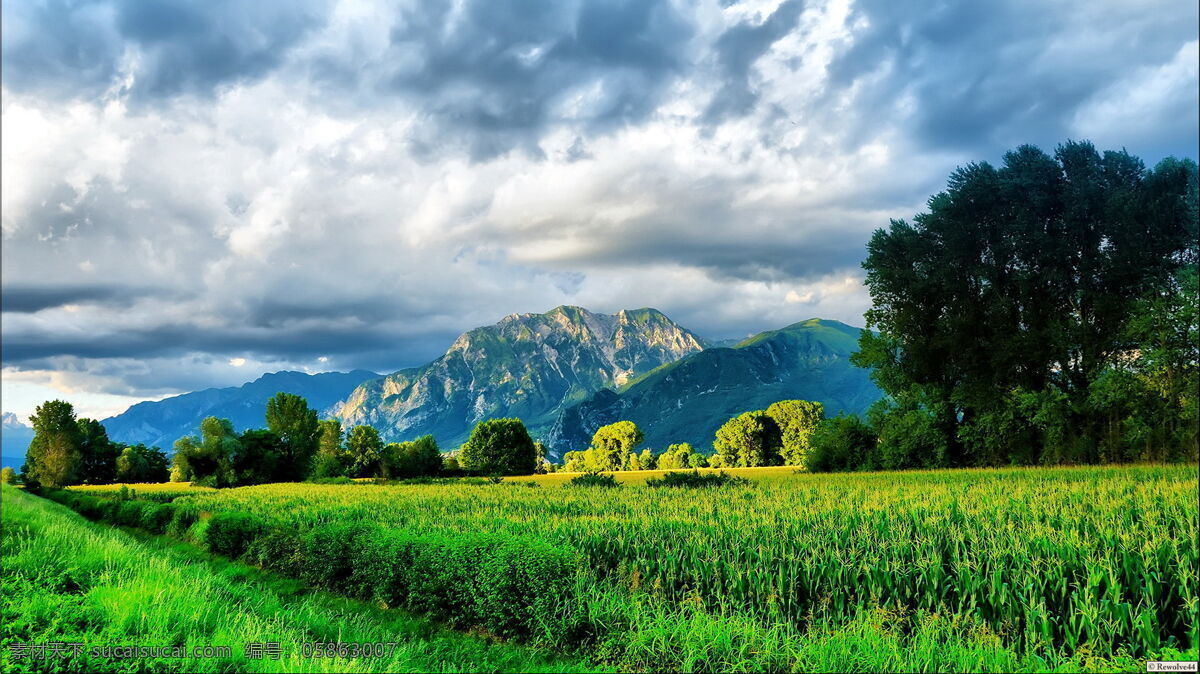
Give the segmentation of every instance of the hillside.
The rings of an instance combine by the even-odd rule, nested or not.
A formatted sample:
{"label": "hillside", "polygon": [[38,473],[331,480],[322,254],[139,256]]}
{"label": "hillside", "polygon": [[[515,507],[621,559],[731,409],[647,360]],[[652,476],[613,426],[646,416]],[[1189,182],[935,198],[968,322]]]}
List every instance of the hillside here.
{"label": "hillside", "polygon": [[563,411],[545,437],[555,456],[567,451],[585,448],[597,427],[620,420],[633,420],[645,432],[645,445],[660,451],[670,443],[687,442],[706,451],[710,448],[716,429],[730,417],[743,411],[762,409],[781,399],[802,399],[822,402],[829,416],[842,412],[861,413],[882,395],[864,370],[851,365],[848,358],[857,348],[859,329],[834,321],[812,319],[778,330],[765,332],[742,341],[731,348],[711,348],[655,370],[617,390],[603,389],[586,400]]}
{"label": "hillside", "polygon": [[6,412],[0,415],[0,466],[19,469],[23,463],[27,448],[34,435],[33,429],[21,421],[14,413]]}
{"label": "hillside", "polygon": [[389,440],[402,440],[432,432],[444,448],[453,448],[465,440],[474,424],[493,417],[521,417],[535,433],[550,425],[565,406],[582,401],[606,387],[621,385],[656,368],[704,349],[702,340],[655,309],[622,310],[614,315],[595,313],[579,307],[561,306],[543,314],[513,314],[490,326],[475,329],[460,335],[443,356],[423,367],[407,369],[363,383],[330,412],[348,426],[365,423],[374,426]]}
{"label": "hillside", "polygon": [[112,439],[124,443],[142,443],[170,450],[175,440],[186,435],[195,434],[200,423],[205,417],[214,416],[230,419],[237,430],[264,426],[267,400],[280,391],[303,396],[314,409],[323,410],[343,398],[362,382],[379,375],[362,369],[346,373],[334,372],[314,374],[292,371],[268,373],[249,383],[235,387],[205,389],[156,401],[139,403],[120,414],[102,421]]}

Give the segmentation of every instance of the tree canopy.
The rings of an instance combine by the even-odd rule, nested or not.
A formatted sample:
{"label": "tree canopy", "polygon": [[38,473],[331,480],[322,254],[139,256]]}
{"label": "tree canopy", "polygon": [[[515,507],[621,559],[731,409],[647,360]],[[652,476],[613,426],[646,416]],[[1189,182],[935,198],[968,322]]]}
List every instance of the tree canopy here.
{"label": "tree canopy", "polygon": [[461,447],[458,458],[463,469],[480,474],[495,475],[519,475],[532,474],[537,466],[536,447],[525,426],[519,418],[485,420],[475,426],[466,443]]}

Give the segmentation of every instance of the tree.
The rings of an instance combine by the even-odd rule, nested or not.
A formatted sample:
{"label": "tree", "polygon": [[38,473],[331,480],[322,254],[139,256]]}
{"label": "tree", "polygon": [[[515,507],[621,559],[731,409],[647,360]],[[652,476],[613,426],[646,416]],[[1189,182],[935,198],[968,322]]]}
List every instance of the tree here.
{"label": "tree", "polygon": [[691,462],[690,460],[691,456],[695,455],[693,447],[687,443],[671,444],[665,451],[656,458],[656,467],[661,470],[681,469],[690,467]]}
{"label": "tree", "polygon": [[80,418],[77,422],[80,433],[80,461],[78,478],[81,482],[89,484],[109,484],[114,481],[116,470],[115,461],[122,448],[109,440],[106,429],[100,422],[86,418]]}
{"label": "tree", "polygon": [[784,400],[772,404],[766,410],[766,414],[772,418],[780,428],[782,445],[780,451],[784,465],[791,465],[803,468],[809,448],[809,438],[812,432],[824,418],[824,409],[822,403],[799,400]]}
{"label": "tree", "polygon": [[283,481],[291,481],[303,479],[311,467],[312,458],[317,450],[322,431],[319,425],[316,411],[309,408],[307,402],[303,397],[288,393],[280,392],[267,401],[266,412],[267,428],[278,436],[282,444],[283,452],[280,458],[278,480]]}
{"label": "tree", "polygon": [[0,484],[10,484],[14,483],[16,476],[14,469],[6,466],[0,469]]}
{"label": "tree", "polygon": [[822,420],[810,437],[810,450],[806,468],[811,472],[827,472],[857,470],[871,467],[877,439],[869,427],[855,415],[839,415],[838,417]]}
{"label": "tree", "polygon": [[434,476],[440,473],[443,467],[443,459],[439,448],[432,435],[427,435],[412,441],[388,444],[383,450],[379,476],[391,479],[398,479],[428,476]]}
{"label": "tree", "polygon": [[240,485],[249,485],[288,480],[294,473],[288,463],[288,449],[280,436],[269,430],[253,429],[243,432],[239,437],[239,446],[233,462],[236,483]]}
{"label": "tree", "polygon": [[208,416],[200,424],[201,438],[187,436],[176,441],[174,448],[173,467],[171,475],[172,481],[190,481],[201,486],[222,487],[233,486],[237,480],[235,461],[241,449],[241,443],[229,420]]}
{"label": "tree", "polygon": [[346,477],[350,462],[350,457],[343,445],[343,434],[340,421],[336,419],[318,421],[320,432],[317,451],[313,459],[310,477],[317,478]]}
{"label": "tree", "polygon": [[34,436],[27,450],[26,461],[22,470],[26,483],[54,488],[77,483],[82,463],[82,449],[83,439],[72,404],[61,400],[52,400],[39,405],[30,420],[34,430]]}
{"label": "tree", "polygon": [[744,413],[731,419],[717,430],[714,445],[715,454],[721,454],[723,465],[729,467],[747,467],[781,465],[782,459],[780,452],[782,445],[782,439],[779,427],[774,420],[762,410]]}
{"label": "tree", "polygon": [[352,477],[360,478],[378,475],[382,458],[383,444],[377,431],[369,425],[357,425],[351,429],[346,441],[347,450],[349,455],[348,474]]}
{"label": "tree", "polygon": [[640,429],[632,421],[621,421],[600,427],[593,436],[590,449],[594,454],[595,470],[604,470],[613,471],[620,470],[627,464],[629,456],[634,448],[642,442],[644,437]]}
{"label": "tree", "polygon": [[930,198],[928,211],[907,222],[899,219],[872,235],[864,267],[873,305],[866,315],[869,330],[863,330],[854,363],[873,368],[873,378],[903,411],[918,410],[932,418],[932,427],[919,430],[940,434],[947,465],[967,465],[996,460],[993,449],[984,457],[976,452],[1004,441],[982,436],[1006,428],[1002,412],[1022,400],[1044,420],[1061,413],[1052,437],[1039,432],[1041,460],[1097,461],[1107,413],[1091,405],[1093,383],[1136,350],[1127,329],[1140,300],[1166,286],[1186,259],[1188,247],[1196,238],[1196,162],[1164,159],[1153,171],[1125,152],[1098,153],[1089,143],[1067,142],[1052,157],[1029,145],[1006,154],[1000,169],[983,162],[962,167],[951,175],[947,190]]}
{"label": "tree", "polygon": [[518,418],[506,419],[495,419],[481,422],[474,427],[469,438],[459,451],[459,461],[464,469],[478,474],[495,475],[523,475],[532,474],[536,467],[536,448],[524,424]]}
{"label": "tree", "polygon": [[140,443],[123,448],[115,461],[117,482],[134,484],[147,483],[159,483],[167,481],[169,477],[169,462],[165,453],[157,447],[149,448]]}

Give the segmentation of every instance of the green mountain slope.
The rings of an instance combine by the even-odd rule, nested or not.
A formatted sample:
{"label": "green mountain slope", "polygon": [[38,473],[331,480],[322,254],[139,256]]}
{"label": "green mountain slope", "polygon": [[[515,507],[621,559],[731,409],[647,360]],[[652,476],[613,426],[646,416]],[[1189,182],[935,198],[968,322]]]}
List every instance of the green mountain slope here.
{"label": "green mountain slope", "polygon": [[701,339],[654,309],[623,310],[614,315],[594,313],[578,307],[562,306],[543,314],[512,314],[494,325],[472,330],[460,336],[443,356],[423,367],[406,369],[362,384],[330,412],[348,426],[363,423],[374,425],[387,440],[402,440],[432,432],[442,446],[450,449],[464,441],[475,423],[491,418],[517,416],[537,433],[547,428],[564,407],[584,400],[605,387],[619,386],[636,377],[705,348]]}
{"label": "green mountain slope", "polygon": [[556,457],[567,451],[585,448],[597,427],[620,420],[632,420],[645,432],[645,445],[660,451],[670,443],[688,442],[704,450],[710,449],[716,429],[730,417],[743,411],[762,409],[781,399],[802,399],[822,402],[829,416],[842,412],[861,413],[882,395],[864,370],[851,365],[849,357],[857,348],[859,329],[834,321],[812,319],[778,330],[765,332],[742,341],[731,348],[711,348],[659,368],[616,390],[602,389],[587,400],[563,410],[546,435],[546,440]]}

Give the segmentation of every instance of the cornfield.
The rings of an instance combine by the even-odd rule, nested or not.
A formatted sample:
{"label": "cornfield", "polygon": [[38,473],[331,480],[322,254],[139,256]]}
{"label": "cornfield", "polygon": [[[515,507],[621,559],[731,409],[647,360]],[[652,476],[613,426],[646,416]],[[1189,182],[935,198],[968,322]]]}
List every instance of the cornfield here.
{"label": "cornfield", "polygon": [[448,536],[485,533],[546,542],[579,552],[586,582],[622,595],[657,598],[669,605],[799,630],[847,623],[871,612],[955,616],[985,626],[1001,643],[1024,652],[1141,657],[1197,645],[1198,621],[1197,473],[1195,465],[1131,467],[1047,468],[824,475],[795,474],[778,469],[737,471],[757,479],[751,486],[702,490],[645,488],[595,489],[508,483],[493,485],[331,485],[275,484],[195,494],[175,501],[207,513],[247,512],[276,527],[302,531],[324,525],[373,523],[383,528]]}

